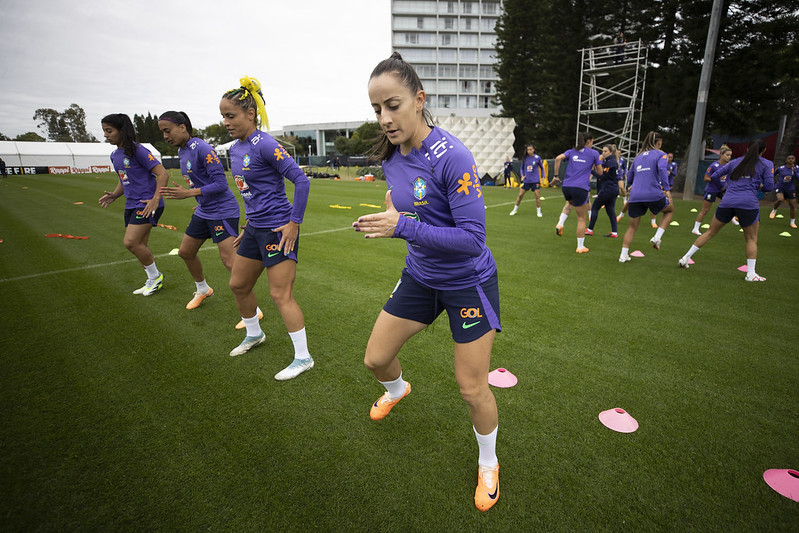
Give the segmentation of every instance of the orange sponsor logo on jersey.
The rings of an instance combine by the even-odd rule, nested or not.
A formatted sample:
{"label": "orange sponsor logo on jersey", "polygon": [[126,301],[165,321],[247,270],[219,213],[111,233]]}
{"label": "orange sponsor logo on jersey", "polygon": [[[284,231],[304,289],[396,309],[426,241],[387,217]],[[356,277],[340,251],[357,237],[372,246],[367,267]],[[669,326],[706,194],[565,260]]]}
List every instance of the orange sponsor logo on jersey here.
{"label": "orange sponsor logo on jersey", "polygon": [[479,308],[461,308],[460,313],[461,318],[483,318]]}

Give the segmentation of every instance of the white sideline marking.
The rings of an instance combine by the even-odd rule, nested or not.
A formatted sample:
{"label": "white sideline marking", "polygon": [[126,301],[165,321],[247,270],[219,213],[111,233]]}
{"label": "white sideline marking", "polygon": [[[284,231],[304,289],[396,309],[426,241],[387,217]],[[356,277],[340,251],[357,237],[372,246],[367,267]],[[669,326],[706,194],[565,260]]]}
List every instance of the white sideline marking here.
{"label": "white sideline marking", "polygon": [[[18,281],[60,274],[112,266],[129,263],[138,262],[136,258],[100,264],[90,265],[86,265],[81,267],[77,267],[22,276],[12,278],[0,279],[0,283]],[[300,235],[306,237],[328,233],[350,230],[354,231],[352,226],[347,227],[317,231]],[[154,258],[160,258],[169,257],[170,253],[155,254]],[[204,246],[199,250],[216,250],[215,246]]]}

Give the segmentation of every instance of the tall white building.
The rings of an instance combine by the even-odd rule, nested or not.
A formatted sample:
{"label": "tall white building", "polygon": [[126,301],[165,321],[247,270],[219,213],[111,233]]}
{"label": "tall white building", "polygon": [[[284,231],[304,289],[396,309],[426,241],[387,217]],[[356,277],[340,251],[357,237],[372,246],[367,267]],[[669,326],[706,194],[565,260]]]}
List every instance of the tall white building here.
{"label": "tall white building", "polygon": [[501,0],[446,1],[442,0],[391,0],[392,24],[392,46],[415,68],[421,79],[427,95],[427,106],[435,116],[488,117],[499,112],[495,101],[497,75],[493,68],[496,61],[496,34],[494,28],[503,8]]}

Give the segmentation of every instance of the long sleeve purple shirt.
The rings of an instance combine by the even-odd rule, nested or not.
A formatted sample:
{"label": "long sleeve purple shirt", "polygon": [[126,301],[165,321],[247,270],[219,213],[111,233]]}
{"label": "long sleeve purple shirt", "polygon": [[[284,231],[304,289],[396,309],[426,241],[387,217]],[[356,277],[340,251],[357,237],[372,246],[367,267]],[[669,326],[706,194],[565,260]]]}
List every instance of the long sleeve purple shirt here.
{"label": "long sleeve purple shirt", "polygon": [[[299,224],[303,221],[311,182],[287,152],[275,139],[265,132],[256,129],[246,140],[239,140],[231,146],[229,152],[234,180],[244,201],[248,224],[256,228],[264,228],[273,229],[292,221]],[[294,203],[289,202],[285,191],[284,177],[294,183]]]}
{"label": "long sleeve purple shirt", "polygon": [[744,158],[740,156],[716,170],[712,177],[728,176],[726,183],[726,191],[719,205],[724,208],[759,209],[758,192],[762,189],[765,193],[774,189],[773,170],[773,163],[761,157],[757,162],[752,176],[743,176],[736,180],[732,180],[729,176]]}
{"label": "long sleeve purple shirt", "polygon": [[524,157],[522,164],[522,169],[524,176],[523,183],[540,183],[541,177],[543,174],[543,166],[541,157],[535,153],[533,156],[528,155]]}
{"label": "long sleeve purple shirt", "polygon": [[[110,156],[111,161],[123,187],[126,200],[125,209],[133,209],[143,207],[145,202],[152,199],[155,193],[157,182],[152,170],[161,163],[142,144],[134,143],[135,151],[133,158],[126,155],[123,149],[119,148],[113,151]],[[159,207],[164,207],[164,199],[160,198]]]}
{"label": "long sleeve purple shirt", "polygon": [[783,165],[774,170],[775,188],[782,190],[780,191],[795,192],[795,182],[799,181],[799,174],[797,171],[797,166],[790,167]]}
{"label": "long sleeve purple shirt", "polygon": [[568,162],[565,171],[562,187],[572,187],[590,190],[591,171],[595,165],[601,165],[600,157],[598,152],[592,148],[573,149],[573,148],[568,150],[563,154]]}
{"label": "long sleeve purple shirt", "polygon": [[188,186],[193,189],[200,189],[202,194],[195,197],[198,205],[195,214],[199,217],[212,220],[230,218],[238,218],[240,214],[239,204],[228,185],[222,164],[213,148],[203,140],[196,138],[191,138],[186,145],[178,150],[182,175]]}
{"label": "long sleeve purple shirt", "polygon": [[652,202],[660,200],[665,196],[664,191],[670,190],[667,171],[667,154],[657,149],[653,149],[637,155],[628,174],[628,182],[630,189],[629,202]]}
{"label": "long sleeve purple shirt", "polygon": [[418,151],[415,147],[408,155],[403,156],[398,149],[382,164],[393,205],[401,214],[393,236],[406,240],[408,252],[406,259],[407,272],[417,281],[433,289],[448,290],[472,287],[489,279],[496,270],[496,263],[486,244],[485,209],[479,178],[472,154],[455,136],[435,126]]}
{"label": "long sleeve purple shirt", "polygon": [[725,185],[726,180],[726,176],[718,177],[712,177],[715,171],[723,165],[718,161],[711,163],[706,172],[706,175],[710,177],[710,181],[705,183],[705,194],[712,193],[718,193],[722,191]]}

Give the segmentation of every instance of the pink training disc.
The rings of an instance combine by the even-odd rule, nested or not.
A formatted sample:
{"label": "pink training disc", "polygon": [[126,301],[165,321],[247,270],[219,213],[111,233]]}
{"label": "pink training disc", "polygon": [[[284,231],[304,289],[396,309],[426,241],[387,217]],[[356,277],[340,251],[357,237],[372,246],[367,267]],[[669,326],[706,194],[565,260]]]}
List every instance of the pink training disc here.
{"label": "pink training disc", "polygon": [[746,265],[743,265],[739,267],[736,269],[743,272],[747,272],[747,270],[748,270]]}
{"label": "pink training disc", "polygon": [[601,412],[598,417],[602,424],[615,431],[625,433],[632,433],[638,429],[638,422],[622,408],[615,408]]}
{"label": "pink training disc", "polygon": [[795,501],[799,502],[799,474],[796,470],[784,469],[770,469],[765,472],[763,476],[767,484],[774,490],[784,496]]}
{"label": "pink training disc", "polygon": [[639,250],[637,250],[630,253],[630,256],[635,257],[645,257],[645,255]]}
{"label": "pink training disc", "polygon": [[503,368],[499,368],[489,373],[488,378],[489,384],[497,387],[506,388],[512,387],[517,384],[518,380],[515,375]]}
{"label": "pink training disc", "polygon": [[695,261],[693,259],[689,258],[688,263],[690,265],[695,264]]}

